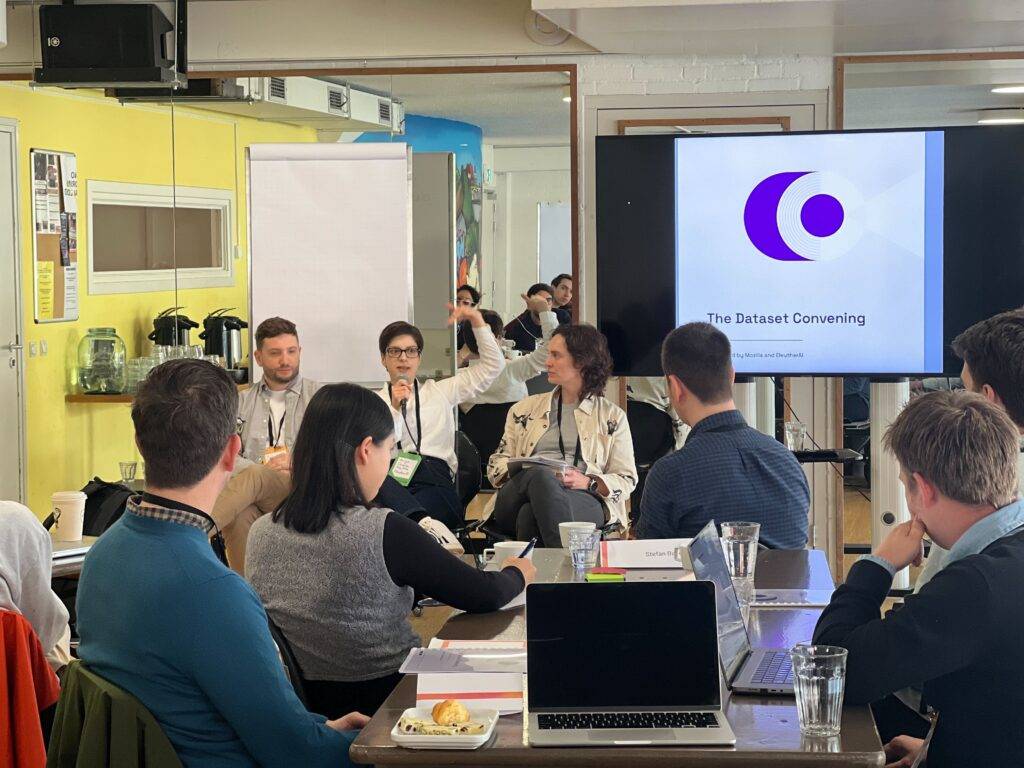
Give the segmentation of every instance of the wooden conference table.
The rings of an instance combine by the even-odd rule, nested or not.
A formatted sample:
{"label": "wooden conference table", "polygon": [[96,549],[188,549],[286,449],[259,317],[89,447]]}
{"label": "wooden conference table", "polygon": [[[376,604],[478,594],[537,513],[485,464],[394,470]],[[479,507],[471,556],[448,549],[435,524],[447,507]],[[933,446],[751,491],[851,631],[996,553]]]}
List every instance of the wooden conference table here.
{"label": "wooden conference table", "polygon": [[[354,742],[350,754],[354,762],[379,766],[615,766],[813,766],[824,765],[883,766],[884,754],[868,707],[844,706],[841,736],[827,740],[800,736],[795,701],[792,697],[731,696],[726,690],[726,714],[738,739],[735,748],[673,747],[530,748],[527,744],[521,715],[501,716],[491,743],[472,751],[424,751],[398,747],[390,740],[390,731],[404,710],[415,705],[415,679],[409,675],[403,679]],[[822,551],[761,551],[756,570],[756,587],[764,589],[829,589],[834,584]],[[752,609],[749,628],[753,645],[784,648],[810,640],[820,609]],[[449,620],[438,636],[450,639],[525,639],[525,610],[517,609],[481,615],[460,614]],[[573,572],[563,549],[537,549],[534,556],[540,582],[573,581]]]}

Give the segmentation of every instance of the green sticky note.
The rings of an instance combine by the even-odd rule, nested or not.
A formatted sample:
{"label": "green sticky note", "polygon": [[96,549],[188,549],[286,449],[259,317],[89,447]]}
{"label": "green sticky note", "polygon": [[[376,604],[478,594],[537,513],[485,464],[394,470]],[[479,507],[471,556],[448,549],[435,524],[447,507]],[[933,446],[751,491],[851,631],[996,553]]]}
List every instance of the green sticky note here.
{"label": "green sticky note", "polygon": [[625,581],[625,577],[623,574],[611,573],[601,573],[587,572],[585,578],[587,582],[621,582]]}

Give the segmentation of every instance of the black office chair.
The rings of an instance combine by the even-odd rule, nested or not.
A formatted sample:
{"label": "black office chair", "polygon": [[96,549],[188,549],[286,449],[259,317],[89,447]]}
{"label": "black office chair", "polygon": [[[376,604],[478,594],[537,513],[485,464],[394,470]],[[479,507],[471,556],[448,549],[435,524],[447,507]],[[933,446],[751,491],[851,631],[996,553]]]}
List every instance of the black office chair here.
{"label": "black office chair", "polygon": [[635,526],[638,520],[643,491],[647,475],[655,462],[672,451],[676,445],[672,419],[665,411],[647,403],[627,401],[626,411],[631,433],[638,476],[637,486],[631,495],[630,514],[631,526]]}
{"label": "black office chair", "polygon": [[289,643],[280,629],[268,615],[268,624],[273,640],[277,646],[288,677],[301,703],[308,708],[308,702],[300,667]]}
{"label": "black office chair", "polygon": [[458,473],[456,482],[461,504],[464,510],[480,491],[482,483],[482,462],[480,454],[474,444],[464,432],[457,430],[455,437],[455,447],[458,464]]}
{"label": "black office chair", "polygon": [[[508,403],[476,405],[465,413],[460,412],[460,428],[478,450],[482,467],[486,467],[492,455],[496,450],[504,433],[505,424],[508,411],[514,403]],[[482,489],[494,490],[485,475],[482,479]]]}
{"label": "black office chair", "polygon": [[[480,455],[476,447],[466,434],[460,430],[456,432],[456,453],[458,461],[457,489],[464,511],[481,490],[482,484],[482,463]],[[492,545],[485,539],[474,538],[470,535],[477,532],[484,521],[473,520],[452,531],[466,552],[475,556],[481,553],[483,548]]]}

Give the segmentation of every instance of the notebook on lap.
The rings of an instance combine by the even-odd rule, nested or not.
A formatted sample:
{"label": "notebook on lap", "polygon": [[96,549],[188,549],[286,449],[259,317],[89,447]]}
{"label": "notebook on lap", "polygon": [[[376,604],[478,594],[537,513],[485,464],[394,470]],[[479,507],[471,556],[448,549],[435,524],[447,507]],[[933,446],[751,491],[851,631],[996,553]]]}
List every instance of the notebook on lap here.
{"label": "notebook on lap", "polygon": [[639,582],[532,584],[527,588],[527,691],[529,714],[529,743],[533,746],[733,745],[736,739],[722,710],[722,694],[715,614],[715,589],[708,582]]}

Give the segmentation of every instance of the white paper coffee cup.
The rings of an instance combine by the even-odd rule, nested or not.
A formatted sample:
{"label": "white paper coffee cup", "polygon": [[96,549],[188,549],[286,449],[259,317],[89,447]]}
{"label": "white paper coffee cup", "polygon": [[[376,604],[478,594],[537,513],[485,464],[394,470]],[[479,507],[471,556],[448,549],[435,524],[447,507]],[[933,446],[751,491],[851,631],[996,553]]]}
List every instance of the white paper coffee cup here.
{"label": "white paper coffee cup", "polygon": [[82,539],[86,498],[86,493],[79,491],[60,491],[52,494],[51,501],[54,520],[51,530],[53,538],[57,541],[77,541]]}
{"label": "white paper coffee cup", "polygon": [[561,545],[564,550],[569,548],[570,531],[574,529],[592,531],[596,531],[596,524],[592,522],[570,521],[559,523],[559,533]]}

